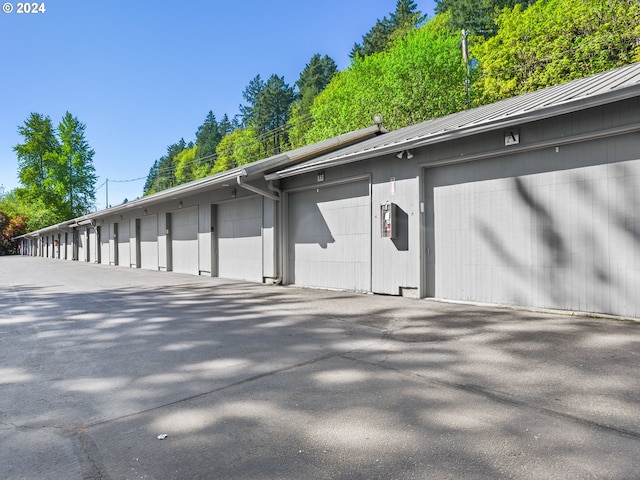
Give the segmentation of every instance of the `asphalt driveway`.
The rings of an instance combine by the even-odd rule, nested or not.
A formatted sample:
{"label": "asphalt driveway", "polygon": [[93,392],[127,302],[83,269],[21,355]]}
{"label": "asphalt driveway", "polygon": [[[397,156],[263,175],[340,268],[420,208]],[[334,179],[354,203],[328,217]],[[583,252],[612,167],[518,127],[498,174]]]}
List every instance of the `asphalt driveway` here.
{"label": "asphalt driveway", "polygon": [[0,257],[0,479],[448,479],[481,478],[548,479],[585,478],[640,479],[640,323],[450,304],[442,302],[259,285],[207,278],[29,257]]}

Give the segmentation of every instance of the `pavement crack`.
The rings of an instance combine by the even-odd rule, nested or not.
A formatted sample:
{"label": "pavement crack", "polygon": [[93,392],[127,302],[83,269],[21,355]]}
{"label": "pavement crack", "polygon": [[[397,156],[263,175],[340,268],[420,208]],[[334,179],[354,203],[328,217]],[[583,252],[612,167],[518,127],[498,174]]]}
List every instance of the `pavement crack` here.
{"label": "pavement crack", "polygon": [[60,426],[52,425],[21,425],[10,422],[0,422],[0,430],[20,430],[22,431],[50,429],[57,430],[62,430],[65,428]]}
{"label": "pavement crack", "polygon": [[186,397],[170,402],[152,407],[125,415],[91,423],[83,426],[78,429],[83,431],[87,429],[144,414],[200,398],[232,388],[236,387],[268,377],[333,358],[342,356],[345,352],[334,353],[323,355],[301,362],[251,376],[219,387],[211,390]]}
{"label": "pavement crack", "polygon": [[638,441],[640,441],[640,432],[622,427],[605,424],[578,416],[541,406],[533,405],[517,399],[507,394],[496,392],[479,385],[445,381],[431,377],[415,372],[393,367],[387,364],[365,360],[364,358],[355,356],[346,353],[341,355],[345,359],[390,370],[415,379],[438,386],[460,390],[480,396],[495,402],[533,411],[546,416],[555,418],[581,425],[588,428],[599,430],[604,432]]}
{"label": "pavement crack", "polygon": [[110,480],[111,478],[106,471],[106,467],[103,464],[102,458],[100,454],[98,446],[87,432],[82,428],[78,428],[71,436],[72,443],[76,454],[80,462],[83,480]]}

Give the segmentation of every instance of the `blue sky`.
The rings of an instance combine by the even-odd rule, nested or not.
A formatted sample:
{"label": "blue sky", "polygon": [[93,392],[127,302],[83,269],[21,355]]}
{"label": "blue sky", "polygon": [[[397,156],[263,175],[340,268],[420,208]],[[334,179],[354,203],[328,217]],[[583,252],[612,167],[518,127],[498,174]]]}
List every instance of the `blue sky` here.
{"label": "blue sky", "polygon": [[[313,54],[330,55],[342,70],[348,67],[350,49],[375,22],[395,9],[396,0],[246,1],[183,0],[179,1],[83,0],[50,0],[44,2],[46,11],[38,14],[17,14],[17,1],[10,0],[13,13],[0,13],[0,184],[6,192],[18,186],[17,160],[11,148],[22,141],[16,130],[33,111],[50,116],[55,126],[68,110],[86,125],[86,139],[95,151],[94,161],[99,185],[109,178],[109,204],[115,205],[141,196],[145,178],[153,162],[164,154],[168,145],[180,140],[191,141],[210,109],[219,120],[225,112],[231,117],[237,114],[245,86],[259,73],[264,80],[275,73],[292,86]],[[433,17],[434,0],[417,0],[418,9]],[[106,192],[104,185],[97,190],[97,209],[105,208]],[[121,181],[142,178],[132,182]]]}

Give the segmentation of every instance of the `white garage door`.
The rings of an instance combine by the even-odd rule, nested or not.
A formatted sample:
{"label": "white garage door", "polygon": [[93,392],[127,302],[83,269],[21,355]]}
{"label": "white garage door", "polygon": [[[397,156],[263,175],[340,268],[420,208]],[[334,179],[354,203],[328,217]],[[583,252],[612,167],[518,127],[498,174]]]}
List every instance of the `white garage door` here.
{"label": "white garage door", "polygon": [[79,261],[86,262],[87,260],[88,249],[87,240],[86,229],[82,228],[77,230],[77,260]]}
{"label": "white garage door", "polygon": [[108,225],[103,227],[96,227],[99,229],[100,249],[100,263],[109,265],[110,259],[110,248],[109,229]]}
{"label": "white garage door", "polygon": [[198,254],[198,210],[196,206],[171,213],[171,238],[172,268],[173,272],[199,275]]}
{"label": "white garage door", "polygon": [[217,210],[218,268],[218,276],[223,278],[237,279],[258,282],[263,282],[262,217],[262,197],[257,196],[218,205]]}
{"label": "white garage door", "polygon": [[128,221],[125,222],[117,223],[117,239],[118,265],[125,267],[131,267],[130,244],[130,226]]}
{"label": "white garage door", "polygon": [[344,184],[290,193],[288,199],[288,283],[300,285],[356,291],[371,291],[371,205],[369,181],[360,181]]}
{"label": "white garage door", "polygon": [[499,178],[506,169],[504,161],[485,161],[475,169],[450,166],[427,170],[425,199],[434,206],[428,215],[427,247],[435,252],[427,266],[432,284],[429,295],[452,299],[630,315],[638,315],[640,302],[636,301],[640,278],[634,260],[640,214],[629,207],[628,197],[640,183],[640,160],[518,175],[517,164],[512,161],[511,170],[517,175]]}
{"label": "white garage door", "polygon": [[149,216],[139,219],[139,240],[140,262],[141,269],[158,270],[158,250],[157,219],[156,215]]}
{"label": "white garage door", "polygon": [[96,231],[93,227],[93,229],[88,229],[88,247],[89,253],[87,261],[93,263],[97,263],[97,254],[98,250],[97,235]]}

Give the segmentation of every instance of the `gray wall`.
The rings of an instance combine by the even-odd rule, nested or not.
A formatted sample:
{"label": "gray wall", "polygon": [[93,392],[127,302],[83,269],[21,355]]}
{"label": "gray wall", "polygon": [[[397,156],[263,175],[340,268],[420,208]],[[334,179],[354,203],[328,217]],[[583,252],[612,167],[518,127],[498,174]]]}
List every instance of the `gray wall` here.
{"label": "gray wall", "polygon": [[[521,143],[505,147],[503,128],[412,150],[413,158],[397,158],[394,154],[322,170],[323,182],[315,172],[281,180],[277,185],[285,192],[281,203],[258,196],[231,182],[229,186],[128,210],[99,220],[104,233],[109,232],[110,261],[125,266],[147,265],[145,248],[139,249],[142,233],[136,230],[136,219],[154,218],[155,240],[150,238],[159,269],[260,281],[284,274],[285,282],[331,288],[369,290],[375,293],[417,295],[484,302],[612,313],[640,317],[640,307],[635,295],[640,289],[640,134],[614,130],[640,122],[640,99],[632,99],[546,120],[516,125]],[[391,202],[397,206],[396,239],[381,237],[380,205]],[[189,211],[198,219],[190,223],[189,248],[181,253],[175,242],[181,241],[180,223],[173,220]],[[52,255],[46,237],[33,244],[39,255]],[[267,191],[266,182],[254,179],[252,183]],[[88,247],[93,259],[97,245]],[[82,244],[79,259],[86,258]]]}
{"label": "gray wall", "polygon": [[[370,292],[396,295],[401,294],[418,295],[420,284],[420,227],[419,204],[419,183],[417,159],[397,159],[394,154],[387,156],[332,168],[324,169],[324,182],[317,182],[317,172],[281,180],[281,188],[290,193],[307,188],[311,191],[315,188],[352,178],[366,177],[370,179],[370,215],[366,219],[369,232],[368,239],[361,238],[360,250],[369,256],[370,277]],[[381,234],[380,205],[390,202],[397,204],[397,239],[383,238]],[[335,236],[331,223],[322,212],[322,208],[316,208],[320,213],[319,223],[328,226],[327,235]],[[292,223],[304,220],[304,212],[288,217],[289,231],[293,228]],[[290,243],[297,241],[286,238],[285,252],[296,246]],[[334,278],[335,288],[342,288],[339,281]],[[332,281],[329,272],[325,287]],[[349,191],[348,185],[342,194],[346,197]]]}
{"label": "gray wall", "polygon": [[309,188],[288,192],[286,203],[288,207],[287,268],[286,282],[300,285],[371,292],[371,207],[370,184],[368,176],[347,183],[329,184],[325,183]]}
{"label": "gray wall", "polygon": [[[640,308],[636,293],[640,290],[640,185],[640,134],[636,133],[565,143],[570,137],[586,132],[593,132],[638,120],[638,101],[635,100],[551,120],[520,126],[520,134],[524,144],[534,145],[556,138],[559,144],[506,155],[471,162],[425,169],[424,174],[426,212],[426,295],[450,299],[639,316]],[[501,149],[503,131],[476,137],[465,146],[469,153]],[[460,146],[449,144],[430,152],[430,159],[453,158]]]}

